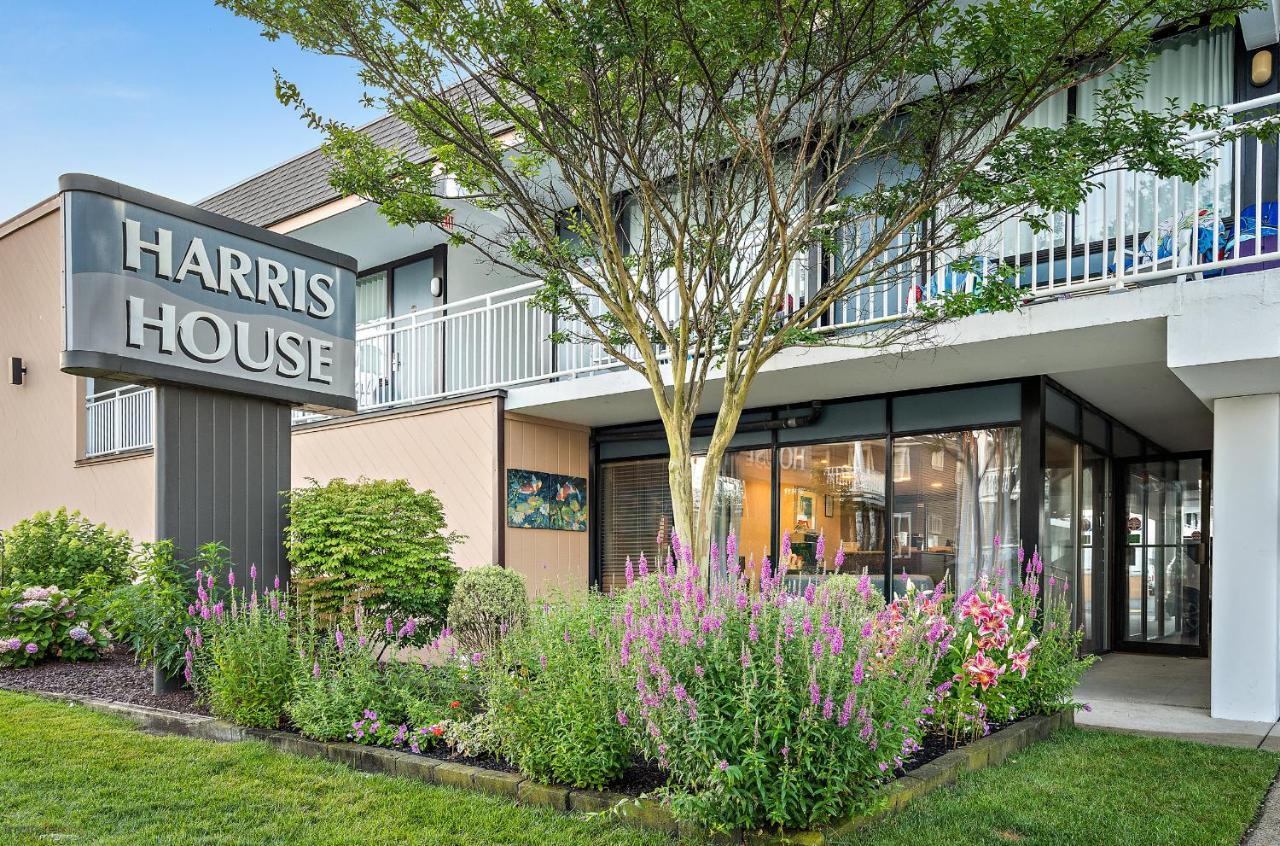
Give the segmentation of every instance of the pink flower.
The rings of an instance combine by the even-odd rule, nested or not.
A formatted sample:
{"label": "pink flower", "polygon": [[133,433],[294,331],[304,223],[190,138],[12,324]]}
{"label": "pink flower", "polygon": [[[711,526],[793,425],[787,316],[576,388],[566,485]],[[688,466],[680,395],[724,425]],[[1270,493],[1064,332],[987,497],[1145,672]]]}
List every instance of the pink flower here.
{"label": "pink flower", "polygon": [[250,577],[251,581],[256,582],[257,575],[258,573],[257,569],[256,564],[251,564],[249,572]]}
{"label": "pink flower", "polygon": [[622,710],[618,710],[616,716],[617,720],[620,725],[626,727],[629,723],[629,719],[626,713]]}
{"label": "pink flower", "polygon": [[963,666],[970,676],[970,684],[975,687],[980,686],[985,690],[995,684],[998,678],[1000,671],[996,664],[982,652],[980,651],[964,662]]}

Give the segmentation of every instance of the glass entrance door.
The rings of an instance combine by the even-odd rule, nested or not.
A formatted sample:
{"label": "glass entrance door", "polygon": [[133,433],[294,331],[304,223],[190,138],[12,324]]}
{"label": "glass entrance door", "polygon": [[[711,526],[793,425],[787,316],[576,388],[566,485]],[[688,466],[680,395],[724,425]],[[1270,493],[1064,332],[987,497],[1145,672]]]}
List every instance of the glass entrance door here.
{"label": "glass entrance door", "polygon": [[1210,520],[1209,469],[1206,457],[1173,457],[1126,462],[1119,466],[1124,489],[1118,526],[1123,564],[1117,589],[1119,602],[1117,621],[1122,648],[1190,655],[1206,654],[1209,613]]}

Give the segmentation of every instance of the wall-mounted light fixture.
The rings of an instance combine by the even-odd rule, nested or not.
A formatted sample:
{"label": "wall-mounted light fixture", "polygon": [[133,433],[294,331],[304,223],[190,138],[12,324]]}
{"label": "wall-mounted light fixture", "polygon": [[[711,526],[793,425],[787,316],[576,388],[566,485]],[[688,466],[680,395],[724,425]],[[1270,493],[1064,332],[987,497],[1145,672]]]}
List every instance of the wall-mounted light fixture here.
{"label": "wall-mounted light fixture", "polygon": [[1258,87],[1266,85],[1271,81],[1273,74],[1273,58],[1272,51],[1268,48],[1263,48],[1253,53],[1251,60],[1251,82],[1253,86]]}
{"label": "wall-mounted light fixture", "polygon": [[430,280],[430,292],[432,296],[436,298],[440,297],[443,291],[443,280],[438,276],[433,276]]}
{"label": "wall-mounted light fixture", "polygon": [[10,357],[10,381],[12,385],[22,385],[24,382],[24,378],[28,371],[23,363],[23,359],[19,357]]}

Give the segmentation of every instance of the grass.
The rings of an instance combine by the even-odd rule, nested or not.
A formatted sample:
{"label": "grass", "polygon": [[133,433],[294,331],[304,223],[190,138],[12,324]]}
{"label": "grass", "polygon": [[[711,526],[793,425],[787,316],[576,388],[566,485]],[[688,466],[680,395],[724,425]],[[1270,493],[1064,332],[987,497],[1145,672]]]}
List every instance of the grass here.
{"label": "grass", "polygon": [[517,806],[498,799],[393,777],[359,774],[333,763],[293,757],[258,743],[225,744],[144,734],[122,719],[21,695],[0,692],[0,844],[7,846],[58,843],[100,846],[276,844],[445,845],[485,846],[489,844],[671,846],[671,838],[594,819]]}
{"label": "grass", "polygon": [[921,844],[953,844],[967,846],[1099,846],[1106,845],[1235,846],[1255,817],[1280,764],[1280,755],[1255,750],[1214,747],[1171,740],[1070,729],[1023,752],[1004,765],[966,775],[952,788],[935,791],[861,837],[845,840],[845,846],[903,846]]}
{"label": "grass", "polygon": [[[56,842],[100,846],[238,844],[442,844],[487,844],[669,846],[674,842],[664,835],[616,826],[608,821],[517,806],[495,798],[399,779],[356,773],[328,762],[295,758],[256,743],[224,744],[143,734],[124,720],[49,701],[0,691],[0,843],[15,846]],[[1079,846],[1158,844],[1233,846],[1251,822],[1280,763],[1276,754],[1070,729],[1034,747],[1003,766],[968,775],[955,786],[927,796],[896,817],[841,846],[904,846],[908,844]]]}

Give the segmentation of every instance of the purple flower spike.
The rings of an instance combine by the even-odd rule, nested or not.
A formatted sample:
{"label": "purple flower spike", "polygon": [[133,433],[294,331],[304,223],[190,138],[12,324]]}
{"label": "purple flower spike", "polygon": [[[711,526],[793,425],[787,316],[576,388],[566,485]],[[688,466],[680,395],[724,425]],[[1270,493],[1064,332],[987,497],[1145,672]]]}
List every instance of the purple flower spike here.
{"label": "purple flower spike", "polygon": [[841,541],[837,548],[834,558],[834,568],[838,573],[843,566],[845,559],[845,553],[843,545],[843,541]]}
{"label": "purple flower spike", "polygon": [[280,585],[281,585],[279,576],[278,575],[273,578],[273,589],[277,591],[280,590]]}
{"label": "purple flower spike", "polygon": [[820,566],[825,563],[825,558],[826,544],[824,531],[820,531],[815,544],[815,553],[817,561]]}
{"label": "purple flower spike", "polygon": [[256,582],[258,572],[257,569],[256,564],[251,564],[249,572],[250,577],[251,581]]}
{"label": "purple flower spike", "polygon": [[790,532],[784,532],[781,544],[781,553],[780,557],[781,563],[785,566],[790,559],[792,548],[792,544]]}
{"label": "purple flower spike", "polygon": [[227,578],[229,587],[235,587],[235,575],[233,570],[229,570]]}
{"label": "purple flower spike", "polygon": [[340,629],[335,629],[334,637],[336,646],[339,651],[343,650],[345,642],[345,638]]}

